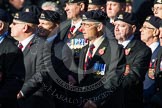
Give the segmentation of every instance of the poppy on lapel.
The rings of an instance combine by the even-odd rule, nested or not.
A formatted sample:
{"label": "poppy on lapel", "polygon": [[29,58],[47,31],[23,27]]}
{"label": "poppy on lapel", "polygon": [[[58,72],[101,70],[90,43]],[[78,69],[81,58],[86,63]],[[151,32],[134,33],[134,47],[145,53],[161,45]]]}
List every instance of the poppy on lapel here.
{"label": "poppy on lapel", "polygon": [[131,50],[131,48],[127,48],[126,50],[125,48],[125,55],[129,55]]}
{"label": "poppy on lapel", "polygon": [[104,47],[98,50],[100,51],[98,53],[101,55],[103,55],[105,52],[106,47]]}

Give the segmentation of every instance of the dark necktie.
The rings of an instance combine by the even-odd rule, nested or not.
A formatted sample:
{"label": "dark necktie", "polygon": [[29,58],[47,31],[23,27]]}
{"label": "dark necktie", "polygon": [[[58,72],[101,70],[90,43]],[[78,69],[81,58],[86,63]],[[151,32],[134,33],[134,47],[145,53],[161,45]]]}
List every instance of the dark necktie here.
{"label": "dark necktie", "polygon": [[93,44],[89,46],[89,48],[86,59],[84,65],[84,70],[86,71],[89,64],[92,58],[93,52],[94,47],[95,48],[94,44]]}
{"label": "dark necktie", "polygon": [[20,42],[18,45],[18,46],[22,51],[23,46]]}
{"label": "dark necktie", "polygon": [[73,33],[75,28],[75,26],[72,26],[70,29],[69,33],[68,34],[68,38],[72,38],[73,37]]}

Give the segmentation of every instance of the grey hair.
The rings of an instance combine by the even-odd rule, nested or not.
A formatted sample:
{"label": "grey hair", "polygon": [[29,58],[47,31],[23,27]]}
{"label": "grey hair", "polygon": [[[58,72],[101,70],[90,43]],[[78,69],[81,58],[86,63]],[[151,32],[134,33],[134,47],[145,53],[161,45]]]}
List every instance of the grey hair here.
{"label": "grey hair", "polygon": [[45,7],[49,7],[51,11],[54,11],[59,12],[59,8],[57,4],[57,3],[50,1],[46,1],[48,2],[44,2],[41,7],[42,7],[42,9]]}

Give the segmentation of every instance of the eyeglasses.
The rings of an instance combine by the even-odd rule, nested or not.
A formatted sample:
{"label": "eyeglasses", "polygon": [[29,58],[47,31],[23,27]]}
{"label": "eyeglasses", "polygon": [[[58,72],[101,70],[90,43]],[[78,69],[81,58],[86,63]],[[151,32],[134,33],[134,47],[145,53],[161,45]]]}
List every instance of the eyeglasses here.
{"label": "eyeglasses", "polygon": [[22,23],[12,22],[13,25],[21,24],[25,24],[26,23]]}
{"label": "eyeglasses", "polygon": [[147,29],[153,29],[154,31],[155,28],[144,26],[143,26],[140,28]]}
{"label": "eyeglasses", "polygon": [[160,10],[158,11],[162,10],[162,7],[158,7],[154,8],[153,6],[152,11],[155,11]]}
{"label": "eyeglasses", "polygon": [[88,28],[94,25],[100,24],[96,22],[94,23],[81,23],[82,26],[86,28]]}

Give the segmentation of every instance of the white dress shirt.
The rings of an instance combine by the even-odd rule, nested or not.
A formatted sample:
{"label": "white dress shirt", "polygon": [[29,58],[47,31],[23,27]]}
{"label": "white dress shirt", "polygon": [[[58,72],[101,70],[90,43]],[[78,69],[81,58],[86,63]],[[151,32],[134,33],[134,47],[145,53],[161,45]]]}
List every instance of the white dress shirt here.
{"label": "white dress shirt", "polygon": [[22,51],[24,51],[24,50],[29,43],[31,41],[35,34],[34,34],[30,36],[24,40],[19,42],[20,43],[23,45]]}

